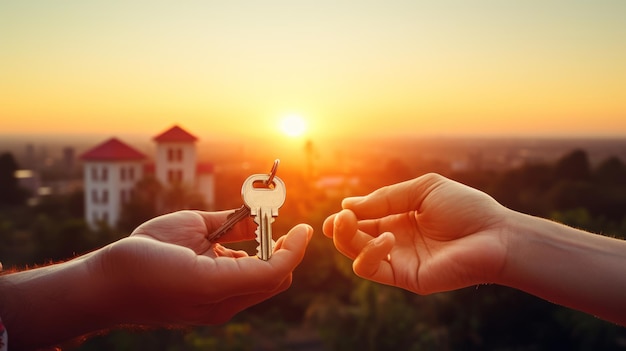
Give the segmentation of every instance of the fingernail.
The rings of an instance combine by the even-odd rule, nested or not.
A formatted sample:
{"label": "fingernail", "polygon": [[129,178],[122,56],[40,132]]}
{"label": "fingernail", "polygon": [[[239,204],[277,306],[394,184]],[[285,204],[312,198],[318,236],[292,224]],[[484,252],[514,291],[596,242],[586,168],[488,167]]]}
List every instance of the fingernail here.
{"label": "fingernail", "polygon": [[359,197],[352,197],[344,198],[342,202],[342,208],[346,209],[348,206],[352,206],[361,202],[363,198],[362,196],[357,196]]}
{"label": "fingernail", "polygon": [[314,231],[314,230],[311,226],[307,225],[307,240],[310,241],[313,235]]}
{"label": "fingernail", "polygon": [[341,210],[335,217],[334,222],[333,224],[334,228],[341,228],[344,226],[344,222],[345,220],[343,218],[345,214],[345,210]]}
{"label": "fingernail", "polygon": [[310,241],[313,236],[313,227],[307,224],[305,224],[306,228],[306,240],[309,241]]}
{"label": "fingernail", "polygon": [[376,237],[376,238],[371,241],[373,241],[373,245],[377,246],[381,246],[383,244],[383,240],[384,241],[382,236],[380,236]]}

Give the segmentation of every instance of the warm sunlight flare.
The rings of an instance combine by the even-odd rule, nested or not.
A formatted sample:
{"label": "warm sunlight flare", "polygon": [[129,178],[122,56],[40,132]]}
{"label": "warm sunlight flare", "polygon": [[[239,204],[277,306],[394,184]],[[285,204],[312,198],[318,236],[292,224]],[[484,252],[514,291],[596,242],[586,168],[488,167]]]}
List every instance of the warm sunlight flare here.
{"label": "warm sunlight flare", "polygon": [[[57,2],[0,1],[0,31],[3,35],[0,61],[0,142],[12,135],[118,135],[122,133],[149,135],[175,122],[195,131],[202,140],[266,138],[279,134],[281,139],[366,137],[389,136],[523,136],[626,137],[626,44],[625,1],[559,1],[524,1],[508,2],[451,0],[446,2],[393,0],[384,3],[322,0],[303,6],[300,1],[246,2],[246,12],[237,1],[195,1],[183,7],[171,1],[157,6],[130,5],[123,1],[86,2],[79,0]],[[242,128],[255,118],[271,120],[251,128]]]}
{"label": "warm sunlight flare", "polygon": [[305,120],[301,116],[297,115],[290,115],[283,118],[280,122],[280,128],[287,136],[294,137],[298,137],[303,135],[306,131],[307,126]]}

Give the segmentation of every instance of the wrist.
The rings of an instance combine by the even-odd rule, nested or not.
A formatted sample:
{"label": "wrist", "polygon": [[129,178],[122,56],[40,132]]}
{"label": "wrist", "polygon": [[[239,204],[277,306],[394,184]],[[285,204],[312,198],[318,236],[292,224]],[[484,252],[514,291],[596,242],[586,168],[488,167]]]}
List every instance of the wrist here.
{"label": "wrist", "polygon": [[44,347],[59,344],[107,327],[109,323],[98,306],[101,298],[97,281],[91,276],[88,267],[88,261],[94,256],[90,254],[69,261],[29,270],[0,276],[0,307],[4,324],[11,337],[11,348],[17,350]]}
{"label": "wrist", "polygon": [[139,251],[137,241],[146,239],[124,238],[100,249],[88,266],[92,277],[96,277],[98,289],[94,293],[101,302],[98,310],[102,317],[109,322],[111,326],[126,325],[138,325],[145,326],[162,324],[164,320],[163,315],[168,306],[163,304],[159,298],[166,287],[153,282],[158,281],[157,276],[161,273],[147,269],[141,262],[149,255],[145,250],[145,245]]}
{"label": "wrist", "polygon": [[552,302],[583,311],[603,318],[621,323],[625,323],[626,305],[623,301],[623,291],[626,291],[626,281],[615,278],[622,276],[626,261],[624,254],[626,247],[626,242],[586,232],[545,219],[516,213],[509,225],[508,235],[510,239],[506,265],[498,283],[522,290]]}
{"label": "wrist", "polygon": [[534,279],[543,264],[547,264],[546,258],[556,259],[555,252],[550,253],[545,250],[551,245],[545,246],[551,239],[553,228],[549,228],[553,223],[545,219],[510,210],[509,210],[503,235],[506,246],[505,263],[497,283],[518,289],[528,291],[528,286]]}
{"label": "wrist", "polygon": [[86,299],[84,304],[88,306],[92,306],[93,313],[100,319],[107,322],[105,328],[110,328],[122,325],[137,324],[135,308],[141,302],[132,297],[135,290],[129,282],[133,279],[127,277],[132,275],[126,273],[134,267],[121,263],[119,259],[119,251],[115,247],[117,242],[108,245],[100,249],[87,258],[85,266],[88,275],[91,282],[88,293],[84,294]]}

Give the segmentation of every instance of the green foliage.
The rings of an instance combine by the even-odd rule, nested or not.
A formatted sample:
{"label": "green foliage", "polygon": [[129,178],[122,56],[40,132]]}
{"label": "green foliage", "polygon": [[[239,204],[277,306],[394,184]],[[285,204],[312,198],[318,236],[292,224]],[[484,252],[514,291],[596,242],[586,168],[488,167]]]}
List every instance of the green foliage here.
{"label": "green foliage", "polygon": [[594,179],[596,183],[600,184],[604,184],[606,186],[622,186],[626,185],[626,167],[620,159],[616,157],[611,157],[599,164],[597,168],[594,173]]}
{"label": "green foliage", "polygon": [[0,208],[7,206],[18,206],[23,204],[26,198],[26,192],[19,187],[18,181],[15,177],[15,171],[18,170],[18,165],[12,154],[8,153],[2,153],[0,156]]}
{"label": "green foliage", "polygon": [[587,153],[582,150],[576,150],[559,159],[556,164],[555,175],[557,178],[562,180],[583,181],[587,181],[591,175],[590,165]]}
{"label": "green foliage", "polygon": [[123,206],[118,224],[119,229],[129,233],[142,223],[160,214],[158,206],[163,187],[154,177],[145,177],[136,184],[133,196]]}
{"label": "green foliage", "polygon": [[[334,249],[332,242],[321,234],[322,224],[327,215],[339,210],[342,197],[351,194],[364,194],[380,186],[408,179],[419,175],[396,158],[371,169],[372,174],[359,175],[363,182],[334,195],[313,191],[308,175],[284,173],[280,175],[289,185],[289,196],[273,229],[280,236],[298,222],[310,223],[316,231],[302,263],[295,271],[290,289],[237,315],[232,321],[223,325],[192,328],[187,330],[117,331],[90,339],[79,350],[298,350],[307,349],[330,350],[458,350],[584,350],[589,349],[624,350],[625,329],[576,311],[552,304],[520,291],[496,285],[483,285],[450,292],[423,296],[361,279],[354,275],[350,261]],[[504,172],[478,171],[451,174],[452,178],[487,192],[504,205],[519,211],[551,218],[565,224],[603,234],[623,238],[626,234],[626,180],[624,164],[617,158],[608,159],[592,169],[585,153],[577,149],[554,164],[531,164]],[[132,202],[126,203],[120,223],[122,231],[103,226],[97,230],[89,230],[82,219],[82,192],[62,197],[48,197],[35,207],[16,205],[0,209],[0,258],[6,267],[31,265],[69,258],[125,236],[140,223],[158,214],[164,198],[168,205],[193,206],[193,196],[181,189],[164,189],[153,179],[145,179],[139,184]],[[235,208],[241,203],[238,192],[244,177],[238,174],[225,176],[218,191],[218,208]],[[294,330],[306,330],[304,339],[295,343],[291,338]]]}

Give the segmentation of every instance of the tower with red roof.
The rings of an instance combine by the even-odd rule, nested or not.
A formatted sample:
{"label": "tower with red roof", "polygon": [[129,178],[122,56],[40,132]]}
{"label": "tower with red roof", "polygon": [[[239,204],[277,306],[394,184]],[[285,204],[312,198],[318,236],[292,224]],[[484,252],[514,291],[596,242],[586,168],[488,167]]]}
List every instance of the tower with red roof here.
{"label": "tower with red roof", "polygon": [[166,185],[184,184],[188,186],[194,186],[196,182],[196,145],[197,137],[191,134],[180,127],[176,125],[154,137],[153,139],[156,143],[155,168],[155,177],[161,184]]}
{"label": "tower with red roof", "polygon": [[87,223],[92,227],[96,227],[100,222],[104,222],[113,228],[117,223],[122,205],[131,198],[136,182],[143,177],[143,166],[146,156],[140,152],[116,138],[110,138],[81,155],[84,165],[85,215]]}

